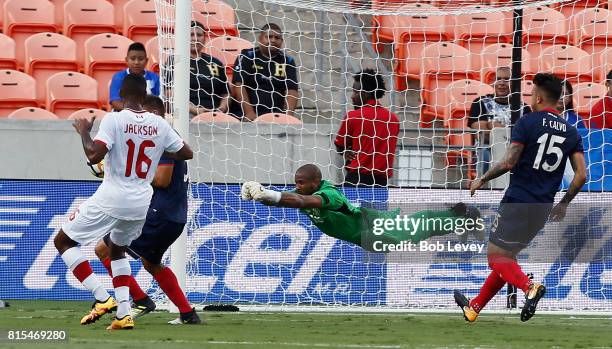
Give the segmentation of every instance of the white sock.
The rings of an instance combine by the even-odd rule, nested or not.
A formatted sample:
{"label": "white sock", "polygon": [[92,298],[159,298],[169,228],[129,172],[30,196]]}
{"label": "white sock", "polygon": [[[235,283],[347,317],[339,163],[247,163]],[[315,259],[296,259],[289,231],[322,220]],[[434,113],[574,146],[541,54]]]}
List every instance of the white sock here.
{"label": "white sock", "polygon": [[[102,302],[106,301],[110,297],[109,293],[105,290],[103,286],[95,274],[91,273],[86,279],[81,282],[85,288],[92,292],[96,300]],[[72,272],[80,264],[87,261],[85,257],[81,251],[78,247],[72,247],[64,252],[61,256],[64,262]]]}
{"label": "white sock", "polygon": [[[131,314],[131,306],[129,300],[129,285],[122,285],[115,288],[115,296],[118,306],[116,316],[119,319]],[[111,261],[111,269],[113,274],[113,278],[120,276],[127,276],[131,275],[131,267],[126,257],[121,259]]]}

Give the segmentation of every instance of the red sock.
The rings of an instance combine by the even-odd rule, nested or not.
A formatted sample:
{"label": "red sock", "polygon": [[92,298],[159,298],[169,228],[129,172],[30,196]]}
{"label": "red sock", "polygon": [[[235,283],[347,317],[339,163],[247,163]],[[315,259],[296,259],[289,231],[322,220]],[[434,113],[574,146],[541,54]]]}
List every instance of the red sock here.
{"label": "red sock", "polygon": [[491,269],[499,275],[502,279],[527,293],[532,282],[522,271],[515,259],[500,255],[490,255],[488,258]]}
{"label": "red sock", "polygon": [[499,291],[506,283],[499,275],[496,271],[492,271],[487,278],[484,283],[478,295],[470,301],[470,305],[476,312],[480,312],[486,305]]}
{"label": "red sock", "polygon": [[82,283],[83,283],[85,279],[90,276],[93,272],[89,262],[86,260],[79,264],[73,269],[73,273],[76,278]]}
{"label": "red sock", "polygon": [[[134,301],[142,300],[143,299],[147,297],[147,295],[140,287],[133,276],[134,275],[129,275],[130,279],[129,286],[130,295]],[[105,258],[107,259],[102,260],[102,262],[111,277],[112,277],[111,262],[110,258]]]}
{"label": "red sock", "polygon": [[164,267],[161,271],[154,275],[155,280],[157,281],[160,287],[181,313],[191,312],[192,308],[185,295],[181,289],[179,285],[175,275],[170,268]]}

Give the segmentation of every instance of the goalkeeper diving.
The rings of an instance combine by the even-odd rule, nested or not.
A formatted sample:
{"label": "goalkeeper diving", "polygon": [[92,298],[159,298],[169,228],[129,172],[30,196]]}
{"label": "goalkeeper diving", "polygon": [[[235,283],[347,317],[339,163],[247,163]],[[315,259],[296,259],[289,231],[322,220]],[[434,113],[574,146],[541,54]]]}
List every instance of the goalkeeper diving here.
{"label": "goalkeeper diving", "polygon": [[406,219],[415,222],[438,221],[446,224],[415,224],[404,226],[393,224],[384,225],[380,222],[396,222],[400,214],[399,209],[392,211],[382,211],[364,207],[355,207],[331,182],[322,179],[321,170],[315,164],[308,164],[299,168],[295,174],[295,190],[281,192],[265,188],[258,182],[247,182],[242,185],[241,196],[243,200],[253,200],[269,206],[296,208],[309,217],[313,224],[326,235],[358,245],[369,251],[385,252],[376,247],[376,242],[387,244],[399,244],[403,242],[417,243],[431,237],[457,233],[462,241],[467,240],[467,232],[477,236],[479,240],[484,240],[484,225],[472,224],[471,228],[458,230],[454,228],[468,225],[465,221],[477,222],[481,213],[474,207],[459,203],[446,210],[424,210],[413,213]]}

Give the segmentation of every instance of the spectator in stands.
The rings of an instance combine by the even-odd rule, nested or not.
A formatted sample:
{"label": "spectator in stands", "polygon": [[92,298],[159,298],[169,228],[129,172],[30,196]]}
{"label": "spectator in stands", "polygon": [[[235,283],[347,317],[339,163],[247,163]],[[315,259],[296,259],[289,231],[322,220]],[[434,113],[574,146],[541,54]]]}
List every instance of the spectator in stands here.
{"label": "spectator in stands", "polygon": [[254,48],[243,50],[236,60],[233,77],[237,104],[236,108],[231,108],[248,120],[253,121],[257,116],[272,112],[285,113],[293,116],[298,100],[298,85],[297,70],[294,59],[283,52],[283,34],[281,28],[272,22],[262,26],[258,39],[258,46]]}
{"label": "spectator in stands", "polygon": [[190,23],[192,30],[191,34],[190,71],[190,115],[193,116],[210,111],[219,111],[225,113],[228,111],[229,99],[229,86],[224,65],[220,60],[205,53],[201,52],[203,48],[206,37],[204,27],[201,23],[194,21]]}
{"label": "spectator in stands", "polygon": [[607,88],[607,92],[606,96],[595,104],[592,108],[591,112],[591,116],[588,122],[588,128],[612,128],[612,70],[610,70],[606,76],[605,84]]}
{"label": "spectator in stands", "polygon": [[[482,132],[476,143],[477,150],[479,160],[480,170],[486,172],[490,159],[489,135],[491,130],[495,127],[502,127],[509,126],[511,122],[510,84],[511,72],[510,67],[499,67],[496,71],[496,78],[493,85],[494,89],[494,94],[477,97],[472,104],[468,124],[471,128]],[[532,112],[530,107],[522,102],[522,115]]]}
{"label": "spectator in stands", "polygon": [[561,112],[561,116],[565,119],[572,125],[577,128],[585,128],[585,125],[581,117],[574,111],[573,102],[573,88],[569,80],[564,80],[563,87],[562,95],[559,101],[557,109]]}
{"label": "spectator in stands", "polygon": [[384,96],[386,88],[384,78],[372,69],[366,69],[354,76],[352,99],[355,110],[348,112],[342,122],[335,140],[336,150],[344,155],[346,173],[345,184],[352,185],[375,185],[386,186],[389,179],[392,175],[392,170],[400,126],[398,117],[387,109],[379,104],[378,100]]}
{"label": "spectator in stands", "polygon": [[125,59],[128,67],[127,69],[118,72],[112,77],[110,88],[109,101],[113,110],[118,111],[123,110],[123,102],[120,96],[120,91],[124,78],[129,74],[143,75],[147,83],[147,93],[152,95],[159,96],[160,92],[160,81],[159,76],[155,73],[145,69],[148,61],[147,55],[145,47],[142,43],[136,42],[131,44],[128,48],[127,54]]}

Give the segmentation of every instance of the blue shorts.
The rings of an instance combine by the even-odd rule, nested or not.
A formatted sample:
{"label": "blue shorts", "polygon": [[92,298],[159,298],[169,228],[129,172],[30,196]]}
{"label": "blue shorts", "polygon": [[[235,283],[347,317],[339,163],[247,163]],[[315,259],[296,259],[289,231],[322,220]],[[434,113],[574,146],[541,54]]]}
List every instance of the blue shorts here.
{"label": "blue shorts", "polygon": [[526,247],[534,239],[537,234],[544,226],[548,219],[553,203],[520,203],[513,199],[508,197],[504,197],[501,202],[497,217],[495,219],[489,239],[490,242],[508,251],[518,252]]}
{"label": "blue shorts", "polygon": [[[149,262],[155,264],[160,264],[164,254],[167,250],[182,233],[186,223],[179,223],[168,220],[149,210],[141,235],[128,246],[127,251],[133,258],[137,259],[144,258]],[[109,234],[104,237],[104,242],[108,245]]]}

